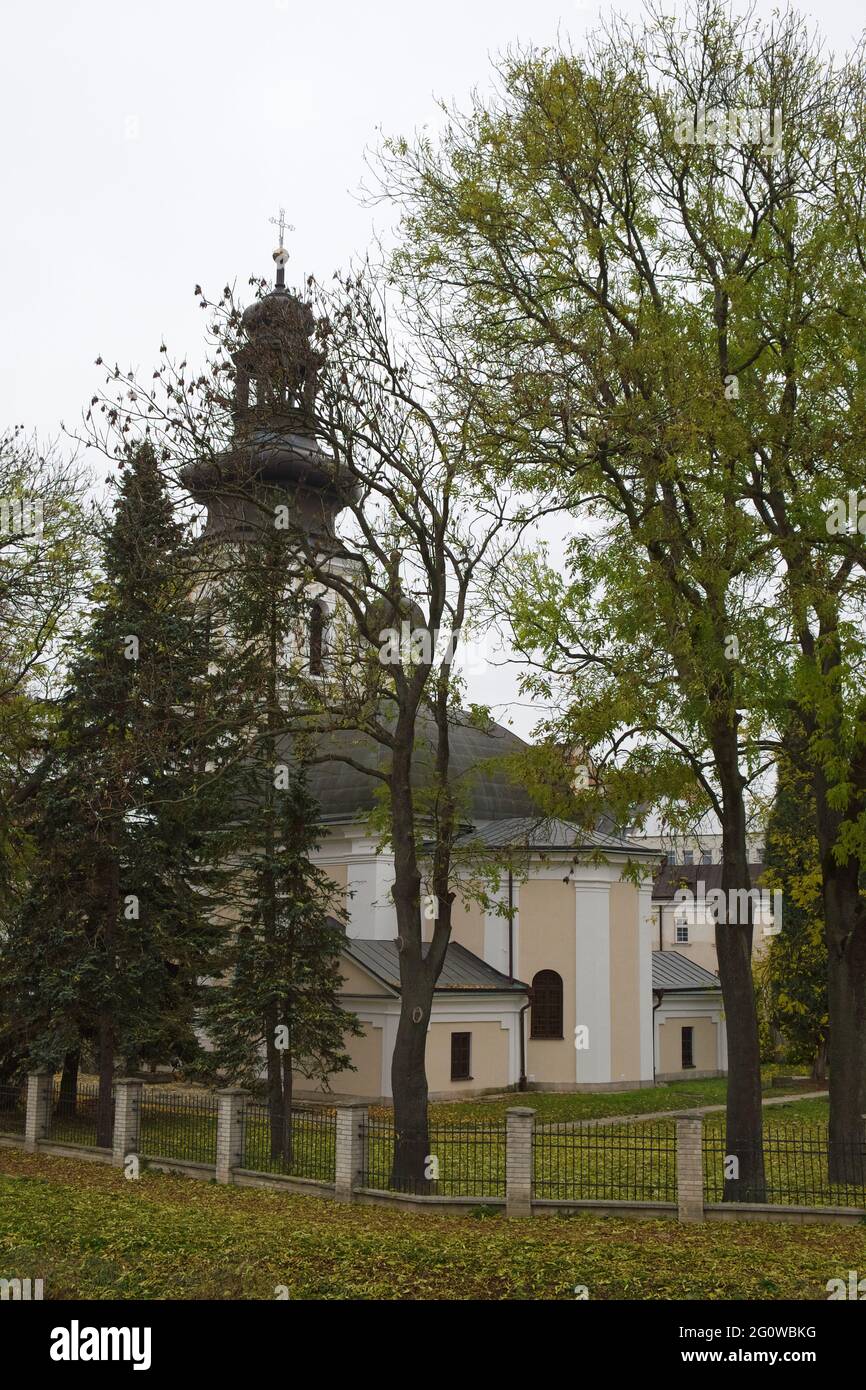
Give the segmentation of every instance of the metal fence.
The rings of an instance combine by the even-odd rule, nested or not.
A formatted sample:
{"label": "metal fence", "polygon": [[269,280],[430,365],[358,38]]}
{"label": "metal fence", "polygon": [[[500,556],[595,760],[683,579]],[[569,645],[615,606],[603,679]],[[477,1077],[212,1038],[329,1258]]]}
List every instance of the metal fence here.
{"label": "metal fence", "polygon": [[[75,1097],[61,1099],[60,1081],[54,1080],[51,1110],[49,1122],[49,1137],[53,1142],[77,1144],[90,1147],[97,1147],[97,1109],[99,1086],[97,1082],[79,1082]],[[114,1120],[114,1095],[112,1091],[112,1127]]]}
{"label": "metal fence", "polygon": [[505,1194],[506,1170],[506,1128],[504,1122],[479,1122],[463,1124],[431,1124],[427,1130],[425,1179],[414,1182],[395,1181],[392,1174],[395,1145],[395,1132],[392,1118],[370,1117],[367,1122],[364,1138],[364,1164],[362,1186],[381,1191],[397,1190],[417,1194],[487,1198],[503,1198]]}
{"label": "metal fence", "polygon": [[272,1129],[270,1111],[266,1102],[250,1101],[246,1106],[244,1124],[244,1168],[257,1172],[276,1173],[334,1183],[336,1172],[336,1110],[332,1107],[300,1104],[292,1106],[290,1133],[283,1137],[279,1124]]}
{"label": "metal fence", "polygon": [[218,1100],[214,1093],[189,1094],[145,1086],[142,1090],[140,1125],[140,1150],[143,1155],[154,1158],[170,1158],[207,1164],[216,1164]]}
{"label": "metal fence", "polygon": [[639,1124],[605,1125],[568,1123],[541,1125],[535,1128],[533,1145],[534,1195],[539,1198],[566,1200],[652,1201],[677,1202],[676,1129],[672,1120]]}
{"label": "metal fence", "polygon": [[19,1135],[25,1134],[27,1085],[23,1083],[17,1086],[5,1084],[0,1086],[0,1133]]}
{"label": "metal fence", "polygon": [[[796,1126],[774,1125],[765,1128],[763,1136],[764,1186],[742,1193],[740,1200],[782,1205],[827,1206],[866,1208],[866,1145],[862,1142],[847,1145],[833,1154],[835,1170],[831,1170],[831,1153],[827,1126]],[[729,1176],[736,1176],[728,1156],[729,1150],[723,1130],[705,1129],[703,1139],[704,1173],[704,1196],[707,1203],[722,1203],[727,1163]],[[742,1155],[745,1146],[736,1146]]]}

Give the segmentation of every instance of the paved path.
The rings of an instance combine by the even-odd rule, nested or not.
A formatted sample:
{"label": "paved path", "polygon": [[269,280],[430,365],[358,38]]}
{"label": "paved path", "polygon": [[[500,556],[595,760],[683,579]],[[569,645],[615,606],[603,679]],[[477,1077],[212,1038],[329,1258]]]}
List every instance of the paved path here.
{"label": "paved path", "polygon": [[[726,1107],[723,1103],[690,1108],[685,1107],[674,1110],[669,1110],[584,1119],[579,1121],[547,1121],[539,1120],[538,1123],[557,1123],[563,1126],[574,1127],[587,1124],[606,1125],[668,1119],[680,1115],[701,1115],[713,1113],[725,1113]],[[802,1100],[826,1098],[829,1092],[824,1089],[819,1091],[799,1092],[791,1092],[778,1096],[766,1096],[762,1098],[762,1106],[775,1106]]]}

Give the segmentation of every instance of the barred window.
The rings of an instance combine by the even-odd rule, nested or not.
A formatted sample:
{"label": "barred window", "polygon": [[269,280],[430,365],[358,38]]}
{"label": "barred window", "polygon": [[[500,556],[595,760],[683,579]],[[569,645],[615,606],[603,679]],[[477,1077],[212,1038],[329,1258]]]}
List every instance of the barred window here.
{"label": "barred window", "polygon": [[470,1067],[471,1053],[471,1033],[467,1032],[451,1033],[451,1080],[455,1081],[471,1079]]}
{"label": "barred window", "polygon": [[689,1069],[694,1067],[693,1052],[693,1034],[694,1030],[692,1026],[683,1026],[682,1031],[682,1069]]}
{"label": "barred window", "polygon": [[535,975],[532,982],[531,1039],[561,1039],[563,1035],[563,980],[557,972],[550,970],[542,970]]}

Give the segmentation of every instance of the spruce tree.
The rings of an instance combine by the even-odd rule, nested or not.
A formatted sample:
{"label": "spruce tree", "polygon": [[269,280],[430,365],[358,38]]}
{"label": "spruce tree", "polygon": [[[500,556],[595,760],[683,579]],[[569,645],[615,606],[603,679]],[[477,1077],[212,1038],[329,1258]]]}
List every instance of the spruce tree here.
{"label": "spruce tree", "polygon": [[235,1080],[254,1085],[266,1074],[272,1154],[290,1165],[292,1152],[291,1115],[293,1072],[320,1080],[351,1065],[343,1036],[362,1032],[355,1018],[338,1005],[340,955],[346,912],[336,904],[337,887],[311,860],[317,846],[317,807],[308,789],[299,743],[287,754],[282,731],[299,716],[298,669],[309,662],[302,635],[310,605],[290,572],[287,534],[265,523],[256,539],[243,543],[220,582],[220,603],[228,668],[235,692],[233,728],[243,728],[246,744],[232,818],[232,860],[235,890],[224,902],[235,923],[224,959],[220,983],[213,991],[204,1021],[215,1050],[215,1062]]}
{"label": "spruce tree", "polygon": [[188,548],[153,451],[147,445],[131,453],[103,539],[102,577],[93,593],[93,617],[73,662],[57,731],[55,766],[41,788],[32,884],[5,953],[13,978],[17,1030],[27,1039],[31,1062],[55,1067],[87,1041],[95,1045],[99,1070],[98,1143],[111,1142],[111,1087],[118,1056],[131,1067],[144,1055],[193,1047],[199,976],[206,972],[220,933],[211,916],[219,870],[219,828],[225,821],[229,780],[212,775],[217,731],[208,678],[210,631],[206,609],[191,596]]}

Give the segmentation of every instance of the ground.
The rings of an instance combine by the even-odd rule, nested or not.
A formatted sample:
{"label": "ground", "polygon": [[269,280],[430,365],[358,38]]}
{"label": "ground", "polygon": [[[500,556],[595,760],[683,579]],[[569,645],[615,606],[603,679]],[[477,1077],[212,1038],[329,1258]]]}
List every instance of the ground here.
{"label": "ground", "polygon": [[468,1216],[404,1213],[250,1189],[236,1189],[152,1172],[133,1182],[106,1165],[0,1149],[0,1209],[5,1213],[0,1243],[0,1277],[43,1277],[46,1298],[272,1299],[281,1285],[293,1299],[575,1299],[575,1285],[586,1285],[590,1299],[827,1299],[826,1281],[866,1267],[866,1228],[745,1223],[684,1226],[673,1222],[579,1216],[510,1221],[481,1209]]}

